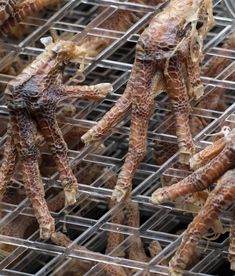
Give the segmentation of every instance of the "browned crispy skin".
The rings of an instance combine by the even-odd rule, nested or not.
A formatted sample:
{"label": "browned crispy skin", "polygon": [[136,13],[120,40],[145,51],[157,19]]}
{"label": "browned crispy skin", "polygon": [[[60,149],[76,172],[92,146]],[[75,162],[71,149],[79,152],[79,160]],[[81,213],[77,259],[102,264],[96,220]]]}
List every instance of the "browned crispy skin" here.
{"label": "browned crispy skin", "polygon": [[[200,20],[204,18],[205,8],[211,16],[211,1],[172,0],[164,10],[153,18],[149,26],[142,34],[136,48],[136,56],[131,75],[124,93],[111,110],[98,122],[96,126],[89,130],[82,138],[85,143],[91,143],[98,140],[104,136],[107,132],[120,118],[125,113],[130,109],[132,110],[131,126],[129,149],[125,162],[119,175],[116,187],[113,193],[113,199],[120,201],[125,199],[129,196],[133,174],[146,152],[146,138],[148,123],[153,111],[154,105],[154,97],[162,92],[163,87],[167,90],[176,122],[176,131],[178,140],[180,155],[180,162],[187,163],[189,158],[194,152],[194,147],[192,141],[191,134],[188,122],[189,111],[188,92],[187,88],[188,78],[184,73],[188,63],[185,59],[185,55],[193,57],[194,50],[204,36],[212,22],[211,18],[197,31],[191,20],[192,16],[196,14]],[[191,92],[196,98],[201,95],[201,81],[196,79],[191,85]],[[195,74],[196,77],[201,74]]]}
{"label": "browned crispy skin", "polygon": [[5,93],[10,114],[9,130],[9,134],[5,150],[3,164],[1,170],[1,192],[3,193],[14,170],[15,162],[17,155],[20,160],[25,188],[28,196],[31,200],[40,228],[40,234],[42,238],[48,238],[54,230],[54,221],[49,212],[44,196],[44,190],[38,166],[38,158],[39,152],[35,142],[34,122],[37,125],[50,147],[58,169],[60,177],[65,193],[65,205],[73,204],[76,200],[77,186],[77,181],[70,167],[67,152],[67,148],[60,130],[55,119],[55,114],[57,103],[66,98],[76,97],[98,99],[104,98],[108,92],[112,89],[110,84],[104,84],[89,86],[67,86],[62,83],[62,74],[67,63],[79,57],[81,53],[73,42],[59,41],[58,42],[49,44],[46,49],[34,62],[24,69],[22,73],[14,80],[9,83],[6,89]]}

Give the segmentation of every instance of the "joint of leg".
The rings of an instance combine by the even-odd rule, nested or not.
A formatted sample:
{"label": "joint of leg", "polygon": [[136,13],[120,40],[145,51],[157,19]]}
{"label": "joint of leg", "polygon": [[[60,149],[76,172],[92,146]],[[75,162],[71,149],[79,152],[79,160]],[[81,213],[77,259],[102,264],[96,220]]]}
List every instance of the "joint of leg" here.
{"label": "joint of leg", "polygon": [[179,102],[177,103],[173,103],[172,105],[172,109],[174,112],[181,113],[185,113],[189,112],[190,108],[190,105],[186,102]]}
{"label": "joint of leg", "polygon": [[54,154],[67,155],[68,151],[68,149],[65,143],[62,143],[58,144],[54,143],[52,144],[51,142],[50,146],[51,152]]}

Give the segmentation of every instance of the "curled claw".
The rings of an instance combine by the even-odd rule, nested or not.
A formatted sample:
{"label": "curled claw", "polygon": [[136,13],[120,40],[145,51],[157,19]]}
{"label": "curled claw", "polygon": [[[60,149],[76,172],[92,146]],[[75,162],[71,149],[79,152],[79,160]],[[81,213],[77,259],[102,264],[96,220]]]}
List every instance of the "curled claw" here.
{"label": "curled claw", "polygon": [[44,37],[40,39],[40,42],[46,47],[48,47],[52,42],[53,44],[53,40],[51,36],[47,36],[49,37]]}
{"label": "curled claw", "polygon": [[226,141],[224,137],[216,141],[211,145],[207,147],[203,150],[193,156],[190,160],[190,168],[194,170],[198,169],[204,165],[208,162],[219,153],[223,150],[226,144]]}

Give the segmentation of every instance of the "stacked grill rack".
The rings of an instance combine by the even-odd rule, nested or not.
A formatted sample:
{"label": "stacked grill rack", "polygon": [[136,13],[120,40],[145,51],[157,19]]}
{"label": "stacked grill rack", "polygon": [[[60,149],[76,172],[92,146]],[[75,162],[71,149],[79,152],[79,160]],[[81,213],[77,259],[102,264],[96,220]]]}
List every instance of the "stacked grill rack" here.
{"label": "stacked grill rack", "polygon": [[[59,116],[60,125],[68,144],[71,163],[79,183],[79,194],[75,206],[65,208],[53,214],[57,230],[65,229],[73,242],[69,248],[64,248],[39,239],[39,230],[35,226],[35,231],[25,238],[0,235],[0,242],[15,246],[12,252],[1,256],[0,275],[17,276],[38,275],[36,276],[55,275],[71,266],[72,261],[76,259],[85,265],[90,261],[94,262],[93,266],[85,275],[104,275],[102,264],[116,265],[132,269],[132,275],[143,275],[147,271],[152,275],[167,275],[167,268],[162,264],[162,260],[172,256],[179,245],[182,237],[181,231],[192,221],[193,215],[174,203],[154,206],[148,202],[152,192],[161,186],[161,176],[180,178],[187,176],[190,171],[174,168],[178,157],[177,152],[161,165],[156,165],[154,158],[154,145],[157,140],[176,145],[176,136],[167,134],[167,130],[172,122],[172,117],[166,119],[164,115],[168,110],[168,99],[164,93],[156,98],[156,109],[149,126],[147,155],[136,172],[133,182],[132,199],[139,203],[140,217],[140,228],[113,224],[111,219],[123,209],[123,204],[118,204],[109,210],[108,203],[112,190],[105,185],[110,177],[110,172],[119,172],[128,148],[128,141],[130,114],[125,115],[100,144],[106,145],[96,152],[96,146],[82,147],[79,134],[80,129],[87,130],[97,122],[113,105],[123,92],[131,70],[135,52],[135,45],[142,30],[163,5],[155,7],[113,0],[68,0],[57,8],[50,8],[37,16],[29,18],[20,24],[30,27],[30,33],[14,40],[6,39],[1,45],[0,71],[4,71],[5,66],[14,65],[19,58],[21,65],[30,63],[43,49],[39,39],[53,31],[59,34],[68,33],[77,33],[81,42],[87,35],[110,37],[113,41],[97,57],[87,59],[84,73],[86,77],[85,83],[92,84],[111,81],[115,91],[103,101],[74,100],[72,104],[75,108],[71,116]],[[213,0],[216,25],[210,32],[205,41],[205,62],[214,56],[226,57],[230,62],[217,77],[202,76],[205,83],[205,94],[212,93],[217,87],[226,88],[225,96],[226,110],[222,111],[201,109],[197,107],[197,102],[193,102],[192,115],[209,120],[209,124],[193,138],[198,150],[211,143],[211,138],[205,134],[217,133],[222,126],[235,123],[235,81],[225,80],[235,69],[235,50],[224,50],[221,45],[233,31],[235,18],[223,0]],[[217,240],[202,240],[199,245],[200,257],[186,275],[210,276],[215,275],[234,275],[227,260],[228,235],[224,234]],[[120,9],[131,10],[144,15],[125,33],[98,27],[106,18],[97,19],[98,7],[104,7],[107,18]],[[152,240],[158,240],[163,250],[148,262],[134,261],[120,256],[120,252],[129,247],[135,235],[139,235],[146,250]],[[0,203],[3,216],[0,221],[0,225],[5,225],[21,217],[33,217],[33,211],[28,198],[22,196],[18,204]],[[56,170],[52,170],[43,176],[46,194],[48,198],[62,190]],[[2,90],[0,96],[0,145],[2,154],[6,133],[8,114]],[[124,241],[109,254],[104,254],[108,232],[124,233]],[[24,192],[20,173],[16,173],[11,182],[10,188],[13,193]],[[232,213],[230,208],[220,217],[224,228],[229,227]],[[0,76],[1,88],[15,76],[3,73]],[[90,175],[94,164],[100,173],[94,180]],[[75,74],[74,68],[70,67],[66,72],[67,76]],[[50,152],[44,149],[43,156],[50,159]],[[76,246],[86,246],[89,252]]]}

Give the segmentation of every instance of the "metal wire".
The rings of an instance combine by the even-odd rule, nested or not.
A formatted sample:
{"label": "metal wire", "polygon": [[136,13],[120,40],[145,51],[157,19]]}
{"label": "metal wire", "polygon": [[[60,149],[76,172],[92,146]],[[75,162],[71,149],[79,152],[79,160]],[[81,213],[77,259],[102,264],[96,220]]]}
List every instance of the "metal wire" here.
{"label": "metal wire", "polygon": [[[54,275],[71,265],[71,261],[76,259],[82,262],[93,261],[95,265],[84,275],[105,275],[99,263],[117,265],[132,269],[132,275],[143,275],[147,271],[152,275],[167,275],[167,268],[162,264],[162,260],[167,258],[173,254],[179,244],[182,237],[178,230],[185,229],[193,217],[173,203],[159,206],[152,206],[149,202],[150,194],[160,186],[161,176],[182,178],[190,172],[173,167],[178,157],[177,153],[160,166],[155,164],[153,156],[153,144],[159,140],[167,143],[176,144],[176,137],[167,133],[167,127],[172,118],[165,119],[164,115],[167,110],[167,97],[163,95],[156,99],[158,107],[151,121],[148,136],[148,153],[134,176],[132,196],[135,201],[139,203],[141,220],[139,229],[123,225],[117,225],[111,222],[112,217],[123,209],[123,204],[118,204],[109,210],[107,204],[112,191],[105,187],[110,171],[119,172],[128,148],[128,140],[130,115],[126,114],[122,120],[103,141],[106,147],[102,149],[99,153],[95,152],[95,147],[79,147],[79,139],[73,139],[73,144],[69,144],[69,153],[71,160],[71,165],[75,171],[78,181],[91,164],[96,164],[100,172],[98,178],[79,184],[80,192],[75,206],[53,213],[58,231],[65,225],[70,236],[74,241],[67,249],[52,244],[48,241],[40,241],[38,228],[28,237],[22,238],[0,235],[0,242],[16,246],[14,250],[4,257],[0,263],[0,275],[19,275],[24,276],[35,275],[39,276]],[[18,57],[27,64],[42,51],[39,41],[42,36],[49,34],[50,30],[77,34],[76,39],[82,40],[88,35],[111,37],[113,42],[108,46],[95,58],[89,59],[85,71],[87,83],[113,82],[114,92],[103,101],[98,102],[84,101],[73,101],[76,111],[72,116],[59,119],[64,135],[69,137],[70,130],[87,129],[94,125],[99,118],[108,111],[120,96],[128,79],[132,65],[134,54],[134,46],[142,29],[160,8],[114,0],[68,0],[57,9],[50,9],[41,16],[32,17],[21,23],[25,27],[29,26],[33,29],[27,36],[13,41],[8,40],[1,44],[1,51],[5,52],[0,62],[0,70],[14,64]],[[223,1],[216,0],[214,4],[216,27],[209,33],[205,45],[205,61],[214,56],[226,57],[230,63],[219,75],[213,78],[202,76],[205,83],[205,94],[212,93],[215,88],[219,87],[226,88],[225,96],[227,108],[224,112],[215,110],[207,110],[196,107],[197,102],[193,103],[192,116],[210,120],[210,122],[194,139],[196,146],[200,148],[210,143],[210,139],[204,134],[210,134],[223,126],[235,121],[235,107],[234,98],[235,82],[226,80],[229,75],[235,71],[235,51],[222,49],[221,44],[234,29],[234,18]],[[227,258],[228,242],[228,236],[224,235],[219,239],[212,241],[201,241],[199,247],[202,253],[200,259],[185,275],[235,275],[229,269]],[[158,240],[164,249],[148,262],[136,261],[120,257],[119,253],[130,246],[131,238],[138,234],[141,238],[145,248],[154,240]],[[145,14],[125,33],[105,29],[99,29],[99,25],[114,12],[120,9],[131,10]],[[4,215],[0,221],[0,225],[5,225],[22,216],[26,219],[34,215],[28,199],[23,197],[19,204],[1,203],[0,207]],[[111,231],[123,233],[125,237],[124,241],[108,255],[104,253],[107,234]],[[1,140],[0,144],[2,153],[5,138],[7,123],[7,112],[3,95],[0,99]],[[57,172],[43,178],[47,195],[51,194],[53,190],[57,191],[61,190]],[[17,172],[11,184],[11,188],[15,191],[22,188],[21,176]],[[228,210],[221,215],[223,226],[228,227],[232,213]],[[4,85],[15,76],[9,74],[0,74],[0,84]],[[101,17],[96,17],[97,9],[101,7],[106,7]],[[79,249],[74,245],[82,245],[88,248],[89,252]],[[45,149],[44,155],[50,155]]]}

